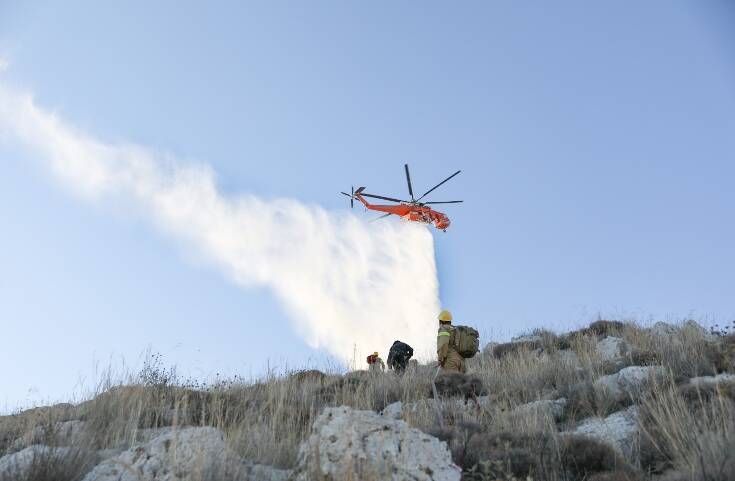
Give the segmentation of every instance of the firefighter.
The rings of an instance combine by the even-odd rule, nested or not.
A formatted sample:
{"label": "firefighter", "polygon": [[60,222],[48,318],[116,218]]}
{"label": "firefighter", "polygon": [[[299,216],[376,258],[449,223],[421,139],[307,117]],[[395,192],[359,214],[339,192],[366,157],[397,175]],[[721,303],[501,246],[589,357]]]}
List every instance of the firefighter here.
{"label": "firefighter", "polygon": [[390,370],[394,370],[396,373],[401,374],[406,370],[409,362],[413,355],[413,348],[409,345],[398,340],[396,340],[390,348],[387,360],[387,365]]}
{"label": "firefighter", "polygon": [[465,360],[456,349],[454,342],[455,338],[454,333],[454,328],[452,325],[452,314],[447,310],[442,310],[438,316],[439,324],[437,343],[437,352],[438,360],[443,372],[449,373],[453,372],[460,373],[466,373],[466,369]]}
{"label": "firefighter", "polygon": [[368,369],[369,372],[383,372],[385,369],[385,365],[383,361],[379,356],[379,354],[377,351],[367,357]]}

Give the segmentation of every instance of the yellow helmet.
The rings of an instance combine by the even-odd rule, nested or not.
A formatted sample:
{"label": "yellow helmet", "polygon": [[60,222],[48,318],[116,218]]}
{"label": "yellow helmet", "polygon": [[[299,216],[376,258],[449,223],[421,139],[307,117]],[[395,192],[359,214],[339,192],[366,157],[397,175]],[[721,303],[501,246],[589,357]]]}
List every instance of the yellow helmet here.
{"label": "yellow helmet", "polygon": [[373,356],[378,357],[379,355],[379,354],[377,351],[373,353]]}
{"label": "yellow helmet", "polygon": [[451,322],[453,318],[451,312],[447,310],[442,310],[439,315],[438,319],[443,322]]}

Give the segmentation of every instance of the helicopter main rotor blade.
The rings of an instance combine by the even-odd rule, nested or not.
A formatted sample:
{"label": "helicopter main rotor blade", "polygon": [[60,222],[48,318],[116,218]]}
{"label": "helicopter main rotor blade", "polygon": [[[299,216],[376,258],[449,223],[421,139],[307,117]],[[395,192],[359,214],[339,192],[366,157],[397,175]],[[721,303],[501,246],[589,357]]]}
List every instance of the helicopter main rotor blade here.
{"label": "helicopter main rotor blade", "polygon": [[404,164],[406,177],[410,196],[411,196],[412,201],[414,201],[414,195],[412,189],[412,185],[410,177],[408,164]]}
{"label": "helicopter main rotor blade", "polygon": [[362,193],[361,194],[359,194],[365,197],[375,198],[384,200],[403,203],[404,202],[409,202],[403,200],[387,197],[370,194]]}
{"label": "helicopter main rotor blade", "polygon": [[461,203],[464,201],[460,200],[455,200],[457,201],[442,201],[426,202],[423,204],[444,204],[457,203]]}
{"label": "helicopter main rotor blade", "polygon": [[434,190],[448,181],[461,172],[461,170],[459,170],[441,182],[425,193],[420,197],[415,201],[417,201],[421,200],[423,198]]}
{"label": "helicopter main rotor blade", "polygon": [[370,223],[375,222],[391,215],[393,215],[390,213],[388,213],[371,220]]}

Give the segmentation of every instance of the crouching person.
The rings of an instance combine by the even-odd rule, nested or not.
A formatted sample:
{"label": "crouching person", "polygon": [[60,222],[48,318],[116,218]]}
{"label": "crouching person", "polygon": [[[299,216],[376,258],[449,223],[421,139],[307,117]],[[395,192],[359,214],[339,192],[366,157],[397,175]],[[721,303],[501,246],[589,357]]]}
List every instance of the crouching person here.
{"label": "crouching person", "polygon": [[390,370],[394,370],[396,373],[401,374],[405,371],[413,354],[413,348],[407,344],[400,341],[396,340],[390,348],[387,360],[387,365]]}

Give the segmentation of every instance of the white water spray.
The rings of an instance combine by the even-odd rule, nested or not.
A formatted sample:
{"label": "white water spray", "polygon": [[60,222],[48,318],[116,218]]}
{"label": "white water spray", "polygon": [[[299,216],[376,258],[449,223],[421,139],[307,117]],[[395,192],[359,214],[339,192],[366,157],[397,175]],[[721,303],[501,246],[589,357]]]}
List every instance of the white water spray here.
{"label": "white water spray", "polygon": [[[15,91],[0,84],[0,135],[29,148],[52,169],[55,176],[91,202],[118,195],[133,200],[168,234],[194,248],[241,287],[265,286],[271,288],[293,321],[295,328],[310,346],[325,349],[346,363],[352,359],[356,343],[358,359],[375,349],[384,353],[396,338],[413,345],[417,353],[428,354],[433,350],[436,314],[439,308],[438,284],[431,233],[423,226],[397,222],[367,223],[348,213],[332,212],[291,199],[264,200],[252,195],[225,197],[217,190],[214,173],[205,165],[188,165],[140,146],[105,143],[75,129],[57,116],[37,106],[29,95]],[[262,323],[263,319],[244,319],[244,323]]]}

